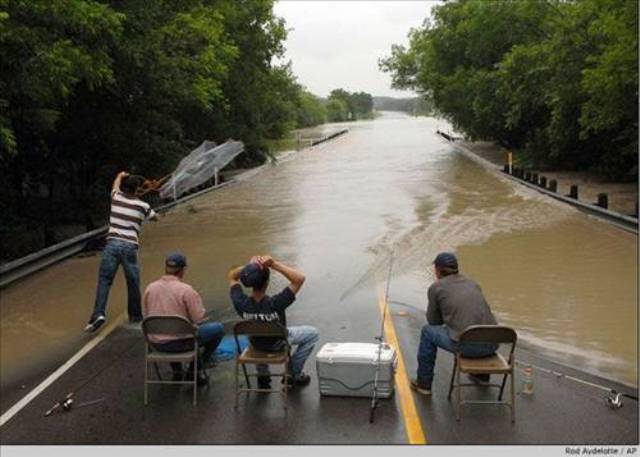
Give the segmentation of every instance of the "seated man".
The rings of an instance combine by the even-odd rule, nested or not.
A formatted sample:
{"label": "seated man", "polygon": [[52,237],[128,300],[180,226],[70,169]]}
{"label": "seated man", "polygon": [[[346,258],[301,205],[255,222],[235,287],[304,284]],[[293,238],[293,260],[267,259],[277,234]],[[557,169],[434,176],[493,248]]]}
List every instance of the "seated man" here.
{"label": "seated man", "polygon": [[[235,309],[244,320],[257,320],[269,322],[278,322],[286,326],[285,309],[295,301],[296,294],[300,289],[305,280],[305,276],[300,272],[267,256],[253,257],[247,266],[232,269],[228,275],[231,299]],[[311,353],[319,337],[317,329],[311,326],[294,326],[287,327],[289,344],[297,347],[291,358],[289,368],[289,380],[290,386],[307,386],[311,377],[302,371],[305,362]],[[291,283],[279,293],[272,296],[266,294],[270,276],[270,269],[277,271],[286,277]],[[261,337],[252,339],[251,343],[256,349],[267,352],[275,352],[282,349],[282,341],[276,338]],[[270,379],[267,365],[257,365],[259,388],[270,389]],[[250,296],[246,295],[241,287],[240,282],[245,286],[253,288]]]}
{"label": "seated man", "polygon": [[[148,286],[144,294],[143,304],[145,317],[168,315],[179,315],[198,325],[198,344],[205,349],[199,358],[198,385],[208,384],[208,379],[204,371],[203,362],[208,361],[225,334],[222,324],[218,322],[205,322],[205,310],[200,295],[189,285],[182,281],[187,265],[186,257],[180,253],[173,253],[166,257],[165,266],[165,275]],[[183,338],[159,335],[150,335],[149,339],[156,350],[163,352],[182,352],[192,350],[194,346],[193,338],[187,337]],[[171,363],[173,371],[173,381],[183,380],[182,363]],[[187,372],[185,380],[193,380],[193,365],[191,365]]]}
{"label": "seated man", "polygon": [[[459,335],[470,325],[496,325],[496,320],[489,307],[480,288],[474,281],[459,274],[457,259],[453,253],[444,252],[437,255],[434,261],[436,280],[428,289],[427,324],[422,328],[418,355],[418,369],[417,378],[411,381],[411,388],[424,395],[431,395],[431,388],[433,380],[437,349],[441,348],[450,352],[460,351],[464,357],[485,357],[494,354],[497,349],[498,344],[472,344],[462,345],[458,343]],[[489,375],[471,375],[474,381],[489,382]]]}

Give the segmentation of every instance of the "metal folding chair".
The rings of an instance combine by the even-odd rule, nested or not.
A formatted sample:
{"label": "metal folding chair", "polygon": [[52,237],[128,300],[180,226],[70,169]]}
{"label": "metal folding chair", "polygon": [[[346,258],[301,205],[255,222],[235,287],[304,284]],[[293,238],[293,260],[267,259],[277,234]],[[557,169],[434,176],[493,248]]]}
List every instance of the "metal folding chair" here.
{"label": "metal folding chair", "polygon": [[[166,316],[151,316],[144,319],[142,323],[142,330],[145,337],[147,349],[145,352],[145,373],[144,404],[148,405],[148,384],[193,384],[193,405],[197,405],[197,381],[198,359],[198,327],[182,316],[172,315]],[[162,352],[153,349],[149,336],[154,334],[179,336],[180,338],[191,337],[194,339],[194,346],[193,350],[178,353]],[[182,363],[193,362],[193,381],[164,381],[160,376],[157,363],[169,363],[176,362]],[[158,380],[150,380],[148,374],[149,363],[153,363]]]}
{"label": "metal folding chair", "polygon": [[[288,376],[288,366],[290,358],[290,348],[288,342],[288,333],[286,327],[274,322],[243,321],[235,324],[234,329],[234,337],[238,352],[235,369],[235,383],[236,387],[235,408],[237,408],[240,394],[244,392],[280,393],[282,397],[285,411],[287,410]],[[268,377],[282,377],[282,387],[270,389],[251,388],[250,377],[261,376],[257,374],[248,374],[246,366],[248,364],[283,365],[283,371],[279,373],[270,373]],[[239,340],[239,335],[245,335],[249,337],[272,337],[279,338],[284,341],[282,350],[275,352],[267,352],[261,351],[250,345],[242,352]],[[239,370],[241,366],[242,368],[247,388],[241,388],[239,381]]]}
{"label": "metal folding chair", "polygon": [[[455,353],[454,365],[448,397],[450,401],[454,387],[457,389],[456,419],[460,420],[461,405],[466,404],[501,404],[509,406],[511,410],[511,421],[515,423],[515,405],[514,354],[517,337],[515,330],[509,327],[495,325],[478,325],[469,327],[462,332],[459,339],[459,343],[475,344],[498,343],[512,344],[507,360],[498,352],[488,357],[474,358],[465,357],[459,352]],[[462,388],[470,386],[477,387],[496,387],[500,389],[497,401],[479,401],[463,400]],[[461,383],[461,373],[486,374],[504,374],[501,384],[491,384]],[[510,402],[502,401],[503,392],[509,375],[511,376],[510,393]]]}

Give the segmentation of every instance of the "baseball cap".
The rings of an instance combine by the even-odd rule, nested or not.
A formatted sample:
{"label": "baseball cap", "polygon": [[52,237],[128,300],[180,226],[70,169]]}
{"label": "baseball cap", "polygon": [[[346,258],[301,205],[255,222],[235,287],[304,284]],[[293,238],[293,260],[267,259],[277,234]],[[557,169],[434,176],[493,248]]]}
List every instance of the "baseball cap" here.
{"label": "baseball cap", "polygon": [[183,268],[187,266],[187,260],[185,255],[180,252],[174,252],[167,255],[165,262],[166,266],[173,268]]}
{"label": "baseball cap", "polygon": [[248,263],[241,271],[240,276],[240,280],[245,287],[261,287],[265,282],[268,277],[268,270],[260,265],[256,263]]}
{"label": "baseball cap", "polygon": [[440,267],[449,268],[457,270],[458,268],[458,262],[456,257],[453,253],[449,252],[440,252],[436,257],[433,262],[436,267]]}

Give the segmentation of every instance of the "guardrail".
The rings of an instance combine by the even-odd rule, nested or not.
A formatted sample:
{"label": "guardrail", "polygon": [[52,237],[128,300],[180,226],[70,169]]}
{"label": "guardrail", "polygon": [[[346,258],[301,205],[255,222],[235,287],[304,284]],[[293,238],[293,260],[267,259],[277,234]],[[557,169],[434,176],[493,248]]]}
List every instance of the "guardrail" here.
{"label": "guardrail", "polygon": [[446,140],[457,149],[473,160],[497,172],[502,176],[555,199],[571,205],[579,210],[606,221],[617,227],[632,233],[638,234],[638,218],[615,212],[597,205],[584,202],[572,197],[563,195],[555,191],[510,174],[507,172],[503,172],[501,168],[493,163],[479,156],[472,151],[459,144],[456,143],[455,138],[438,131],[436,133]]}
{"label": "guardrail", "polygon": [[[16,260],[7,263],[0,266],[0,289],[19,279],[23,278],[47,267],[48,266],[70,257],[84,251],[89,243],[106,236],[108,229],[108,224],[99,228],[56,244]],[[186,195],[176,200],[155,208],[156,212],[164,212],[178,205],[204,194],[221,188],[235,181],[234,179],[220,184],[204,189],[195,193]]]}
{"label": "guardrail", "polygon": [[[107,235],[108,225],[99,228],[48,247],[16,260],[0,265],[0,288],[4,288],[15,281],[25,277],[56,263],[84,251],[89,243]],[[243,180],[243,175],[252,175],[259,172],[264,166],[248,171],[222,183],[182,197],[178,199],[155,208],[156,212],[163,212],[197,197],[236,182]],[[348,132],[348,129],[344,129],[312,142],[312,146],[329,140]]]}
{"label": "guardrail", "polygon": [[311,146],[314,146],[322,143],[337,137],[346,133],[350,130],[347,129],[343,129],[339,131],[338,131],[327,136],[321,138],[317,140],[312,140],[311,142]]}

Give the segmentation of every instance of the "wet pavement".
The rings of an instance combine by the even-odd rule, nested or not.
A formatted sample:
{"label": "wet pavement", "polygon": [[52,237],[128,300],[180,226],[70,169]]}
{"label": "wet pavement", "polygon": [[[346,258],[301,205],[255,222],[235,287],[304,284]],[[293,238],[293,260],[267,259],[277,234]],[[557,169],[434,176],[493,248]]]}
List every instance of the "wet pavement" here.
{"label": "wet pavement", "polygon": [[[376,289],[384,280],[391,251],[396,256],[389,299],[406,305],[392,305],[394,320],[409,374],[414,372],[418,328],[424,321],[426,289],[433,278],[428,264],[439,250],[450,249],[458,252],[463,272],[479,281],[500,322],[517,328],[522,340],[536,355],[630,384],[637,384],[637,238],[504,180],[458,154],[435,135],[436,120],[388,114],[377,120],[352,124],[348,135],[283,159],[255,175],[171,210],[163,220],[144,229],[140,254],[143,286],[161,275],[164,254],[177,249],[186,253],[190,266],[185,280],[194,286],[217,318],[228,322],[235,318],[227,296],[226,271],[257,253],[268,253],[303,270],[309,278],[288,316],[291,324],[313,324],[321,331],[321,341],[372,341],[380,329]],[[398,398],[384,402],[372,427],[368,423],[368,401],[360,399],[319,399],[316,382],[292,397],[289,418],[283,418],[279,398],[255,398],[234,413],[230,362],[214,369],[211,388],[204,391],[197,407],[190,406],[187,389],[160,386],[147,409],[142,406],[142,336],[120,328],[3,427],[2,442],[133,443],[197,442],[208,443],[405,443],[408,437]],[[89,339],[80,333],[92,306],[99,256],[71,259],[2,290],[1,323],[2,413]],[[461,422],[476,427],[456,429],[449,403],[438,396],[431,402],[415,398],[429,442],[548,442],[602,442],[637,438],[637,411],[626,407],[613,412],[573,387],[549,385],[538,390],[534,406],[518,405],[520,413],[515,430],[508,423],[508,411],[469,407]],[[83,401],[106,396],[109,402],[47,419],[41,414],[61,395],[77,387],[130,345],[133,351],[81,389]],[[111,294],[108,319],[112,322],[122,311],[126,288],[119,274]],[[485,430],[482,417],[492,417],[503,429],[489,436],[467,430]],[[595,416],[606,417],[598,429],[565,418]],[[438,381],[448,382],[449,357],[440,357]],[[270,291],[284,287],[285,281],[275,276]],[[255,431],[267,422],[268,433]]]}

